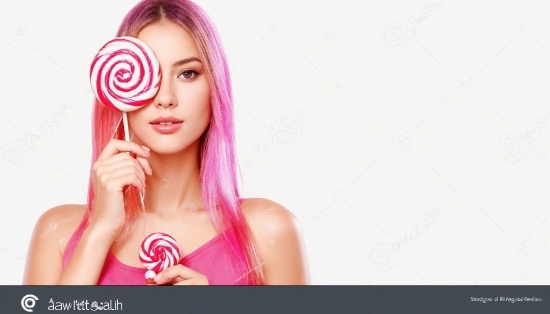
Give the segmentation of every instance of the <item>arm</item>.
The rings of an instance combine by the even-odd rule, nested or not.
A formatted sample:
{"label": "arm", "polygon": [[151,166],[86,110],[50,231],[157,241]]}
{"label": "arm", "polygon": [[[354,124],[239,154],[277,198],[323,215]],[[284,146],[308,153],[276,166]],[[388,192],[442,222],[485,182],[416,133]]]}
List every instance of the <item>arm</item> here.
{"label": "arm", "polygon": [[[134,186],[143,191],[145,180],[145,170],[151,176],[152,170],[146,159],[150,154],[149,149],[134,143],[115,139],[111,139],[104,149],[92,168],[92,180],[95,193],[93,221],[85,230],[65,270],[62,273],[62,248],[59,247],[60,239],[69,239],[78,225],[70,224],[61,224],[60,221],[70,221],[66,214],[77,212],[80,218],[75,220],[80,222],[86,211],[86,206],[70,205],[59,206],[51,209],[41,216],[36,225],[29,248],[27,263],[24,278],[24,284],[42,284],[51,285],[56,284],[67,285],[71,284],[90,285],[97,284],[108,252],[116,236],[124,225],[125,217],[123,190],[125,186]],[[51,226],[56,226],[50,234]],[[136,157],[132,156],[128,152],[134,153]]]}
{"label": "arm", "polygon": [[310,285],[310,276],[305,246],[302,231],[297,219],[290,211],[279,204],[266,199],[250,199],[247,212],[245,216],[249,217],[248,221],[261,253],[262,260],[265,263],[263,267],[264,271],[266,285]]}
{"label": "arm", "polygon": [[58,285],[96,285],[99,279],[107,254],[114,239],[107,236],[103,233],[97,232],[93,226],[89,226],[84,232],[81,239],[64,271],[58,281]]}
{"label": "arm", "polygon": [[93,228],[88,227],[75,250],[73,255],[64,272],[62,272],[62,254],[66,244],[78,226],[85,212],[85,208],[77,205],[62,205],[49,210],[41,216],[37,222],[29,245],[23,282],[24,285],[42,285],[93,284],[97,283],[107,253],[112,242],[95,232]]}

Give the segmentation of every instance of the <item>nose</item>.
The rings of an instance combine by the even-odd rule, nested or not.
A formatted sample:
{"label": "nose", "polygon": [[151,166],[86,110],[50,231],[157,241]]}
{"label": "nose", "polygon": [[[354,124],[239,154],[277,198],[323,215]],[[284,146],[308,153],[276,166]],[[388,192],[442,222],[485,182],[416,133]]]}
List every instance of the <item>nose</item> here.
{"label": "nose", "polygon": [[162,75],[161,82],[159,89],[155,97],[154,101],[155,107],[174,108],[178,106],[177,99],[176,94],[175,96],[173,82],[171,82],[169,75]]}

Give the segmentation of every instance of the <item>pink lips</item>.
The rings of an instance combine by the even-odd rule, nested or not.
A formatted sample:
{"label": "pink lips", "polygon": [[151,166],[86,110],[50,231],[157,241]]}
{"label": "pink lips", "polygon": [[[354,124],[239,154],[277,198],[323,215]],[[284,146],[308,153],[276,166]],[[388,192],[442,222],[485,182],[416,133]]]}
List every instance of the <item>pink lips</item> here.
{"label": "pink lips", "polygon": [[179,122],[181,123],[165,124],[166,125],[158,124],[151,124],[152,128],[156,131],[162,134],[170,134],[175,132],[180,129],[183,123]]}
{"label": "pink lips", "polygon": [[174,117],[168,116],[170,117],[160,117],[152,121],[151,120],[151,125],[154,130],[162,134],[170,134],[175,132],[181,128],[183,123],[183,120],[178,119]]}

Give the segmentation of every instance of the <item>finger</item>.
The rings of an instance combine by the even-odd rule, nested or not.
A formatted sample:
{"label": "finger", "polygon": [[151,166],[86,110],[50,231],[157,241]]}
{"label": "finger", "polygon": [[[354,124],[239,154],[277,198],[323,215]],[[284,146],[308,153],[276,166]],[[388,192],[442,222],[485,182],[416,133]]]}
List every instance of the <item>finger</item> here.
{"label": "finger", "polygon": [[[131,157],[127,156],[122,160],[116,163],[110,164],[107,168],[106,166],[107,171],[114,171],[120,168],[127,167],[132,167],[141,175],[144,180],[145,176],[145,172],[140,162],[135,159]],[[120,155],[124,155],[126,154],[122,154]]]}
{"label": "finger", "polygon": [[143,170],[149,175],[152,175],[152,169],[149,163],[145,158],[137,157],[136,156],[136,161],[141,165]]}
{"label": "finger", "polygon": [[101,164],[100,168],[102,168],[101,171],[108,172],[115,170],[122,167],[127,166],[134,165],[139,168],[139,164],[136,159],[125,153],[120,153],[118,154],[113,156],[100,162]]}
{"label": "finger", "polygon": [[180,281],[176,283],[173,284],[175,285],[209,285],[206,283],[198,281],[194,278],[193,279],[183,280]]}
{"label": "finger", "polygon": [[143,191],[144,186],[141,181],[136,175],[135,173],[131,173],[129,174],[117,176],[107,181],[106,185],[105,183],[107,189],[113,191],[117,192],[121,192],[124,186],[131,185],[136,187],[142,191]]}
{"label": "finger", "polygon": [[137,176],[141,183],[146,184],[146,179],[145,174],[139,163],[135,159],[130,161],[122,161],[118,163],[111,165],[107,168],[102,170],[98,175],[102,177],[107,176],[106,180],[108,180],[120,177],[124,175],[133,174]]}
{"label": "finger", "polygon": [[189,280],[186,280],[180,277],[175,277],[177,278],[173,278],[172,280],[165,284],[161,284],[164,285],[178,285],[180,282],[187,281]]}
{"label": "finger", "polygon": [[128,155],[123,153],[124,154],[116,154],[107,158],[100,160],[98,159],[95,164],[99,168],[104,167],[111,164],[118,162],[122,160],[126,160],[128,157]]}
{"label": "finger", "polygon": [[122,152],[114,155],[102,160],[98,161],[99,164],[100,162],[103,166],[108,165],[125,160],[130,161],[134,160],[136,158],[135,157],[131,155],[136,155],[134,154],[130,154]]}
{"label": "finger", "polygon": [[106,146],[98,158],[98,160],[103,160],[121,152],[132,152],[142,157],[148,157],[150,154],[150,150],[132,142],[124,141],[115,139],[111,139]]}
{"label": "finger", "polygon": [[188,280],[182,280],[178,282],[173,284],[174,285],[195,285],[194,281],[192,280],[194,279],[190,279]]}
{"label": "finger", "polygon": [[184,280],[194,278],[197,274],[196,272],[180,264],[173,266],[168,268],[159,273],[154,279],[157,284],[164,284],[170,282],[176,278],[180,278]]}
{"label": "finger", "polygon": [[136,177],[135,174],[128,174],[130,175],[123,176],[122,175],[121,180],[123,183],[120,184],[120,189],[116,191],[121,191],[123,187],[128,185],[129,184],[125,182],[130,182],[130,185],[134,186],[140,190],[142,193],[144,190],[145,186],[144,181],[140,180],[139,177]]}
{"label": "finger", "polygon": [[126,165],[133,163],[137,166],[141,165],[140,164],[136,158],[140,158],[145,161],[147,159],[140,157],[135,157],[135,154],[129,154],[122,152],[124,153],[119,153],[102,160],[98,160],[93,164],[93,169],[97,176],[99,176],[103,173],[109,172]]}

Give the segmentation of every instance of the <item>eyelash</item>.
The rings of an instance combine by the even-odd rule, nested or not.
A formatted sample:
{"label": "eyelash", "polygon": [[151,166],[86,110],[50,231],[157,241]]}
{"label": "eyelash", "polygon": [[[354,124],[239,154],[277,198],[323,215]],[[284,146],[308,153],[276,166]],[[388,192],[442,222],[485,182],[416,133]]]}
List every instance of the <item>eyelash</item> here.
{"label": "eyelash", "polygon": [[200,74],[197,71],[193,70],[186,70],[184,71],[177,76],[179,77],[183,76],[182,75],[190,72],[194,74],[194,77],[190,78],[183,78],[186,80],[191,80],[197,77]]}

